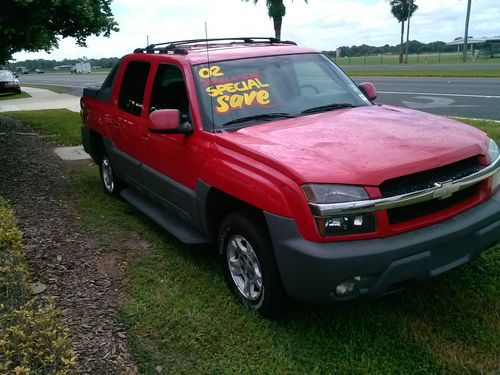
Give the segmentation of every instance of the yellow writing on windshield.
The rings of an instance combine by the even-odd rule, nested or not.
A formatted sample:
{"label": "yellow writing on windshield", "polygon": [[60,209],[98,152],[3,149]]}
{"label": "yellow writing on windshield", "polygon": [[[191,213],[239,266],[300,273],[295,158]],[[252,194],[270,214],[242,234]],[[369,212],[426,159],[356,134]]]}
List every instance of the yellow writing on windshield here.
{"label": "yellow writing on windshield", "polygon": [[209,96],[217,99],[217,105],[215,109],[218,113],[222,114],[230,112],[231,110],[242,109],[244,106],[252,108],[255,104],[266,108],[270,103],[270,95],[267,89],[270,85],[262,82],[258,77],[232,83],[225,83],[207,87],[206,90]]}

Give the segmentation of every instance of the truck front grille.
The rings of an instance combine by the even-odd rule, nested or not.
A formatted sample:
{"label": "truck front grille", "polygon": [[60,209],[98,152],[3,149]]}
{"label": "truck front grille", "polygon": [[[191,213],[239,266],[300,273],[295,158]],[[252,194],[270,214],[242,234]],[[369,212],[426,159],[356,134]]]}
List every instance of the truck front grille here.
{"label": "truck front grille", "polygon": [[465,201],[475,195],[479,185],[474,185],[470,187],[455,193],[449,198],[441,200],[436,200],[436,199],[413,205],[391,209],[388,210],[389,224],[397,224],[428,215],[433,214],[446,209]]}
{"label": "truck front grille", "polygon": [[380,185],[380,190],[384,198],[412,193],[418,191],[424,190],[435,187],[435,183],[437,183],[460,179],[480,171],[481,167],[478,163],[477,157],[473,157],[441,167],[425,171],[388,180],[384,182]]}
{"label": "truck front grille", "polygon": [[[481,166],[478,164],[477,157],[473,157],[467,159],[434,169],[421,172],[385,181],[380,187],[383,198],[406,194],[428,189],[435,187],[435,183],[440,183],[463,178],[481,170]],[[475,195],[479,185],[475,185],[457,192],[449,198],[441,200],[436,199],[425,202],[403,207],[388,210],[389,222],[392,224],[397,224],[424,216],[433,214],[451,207],[467,200]]]}

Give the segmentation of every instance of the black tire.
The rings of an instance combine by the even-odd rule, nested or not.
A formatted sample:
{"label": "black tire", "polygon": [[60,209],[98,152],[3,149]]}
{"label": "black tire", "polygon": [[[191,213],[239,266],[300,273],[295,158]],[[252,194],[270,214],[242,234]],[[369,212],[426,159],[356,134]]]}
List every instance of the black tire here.
{"label": "black tire", "polygon": [[[271,241],[262,217],[250,210],[242,210],[229,214],[223,221],[220,228],[218,242],[218,247],[220,259],[226,281],[233,293],[248,307],[267,317],[277,316],[286,306],[287,299],[276,264]],[[231,262],[234,267],[229,267]]]}
{"label": "black tire", "polygon": [[124,186],[123,182],[117,178],[114,172],[110,161],[107,155],[104,153],[99,163],[99,167],[100,177],[101,182],[104,192],[110,195],[116,196],[118,197],[120,192]]}

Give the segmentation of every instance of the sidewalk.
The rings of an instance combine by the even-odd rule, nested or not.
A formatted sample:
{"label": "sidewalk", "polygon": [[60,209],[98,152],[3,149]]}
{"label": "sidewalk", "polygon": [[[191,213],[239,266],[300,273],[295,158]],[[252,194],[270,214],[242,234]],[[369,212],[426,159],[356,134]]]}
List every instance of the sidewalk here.
{"label": "sidewalk", "polygon": [[75,112],[80,112],[80,99],[79,97],[66,94],[61,94],[55,93],[49,90],[26,87],[22,87],[22,90],[33,96],[30,98],[16,99],[0,101],[0,112],[31,110],[49,109],[66,108]]}

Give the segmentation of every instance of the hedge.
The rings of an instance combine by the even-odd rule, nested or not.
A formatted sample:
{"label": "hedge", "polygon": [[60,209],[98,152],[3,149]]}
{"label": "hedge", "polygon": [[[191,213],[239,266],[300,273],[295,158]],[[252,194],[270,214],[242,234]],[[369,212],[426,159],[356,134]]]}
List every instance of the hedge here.
{"label": "hedge", "polygon": [[0,197],[0,374],[66,374],[75,373],[76,359],[68,331],[63,322],[63,313],[57,309],[51,298],[31,298],[32,291],[29,281],[29,273],[22,246],[22,235],[16,224],[7,202]]}

